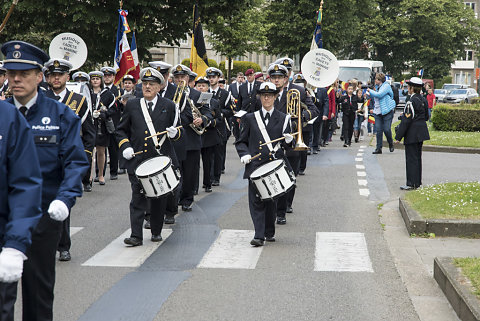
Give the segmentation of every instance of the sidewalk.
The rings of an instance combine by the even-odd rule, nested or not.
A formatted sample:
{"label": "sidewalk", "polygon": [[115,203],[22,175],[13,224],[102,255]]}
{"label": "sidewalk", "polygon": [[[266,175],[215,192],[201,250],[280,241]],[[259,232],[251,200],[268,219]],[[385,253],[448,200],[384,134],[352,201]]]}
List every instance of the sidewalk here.
{"label": "sidewalk", "polygon": [[413,304],[421,321],[444,321],[459,320],[441,289],[433,278],[433,262],[435,257],[449,256],[454,257],[480,256],[480,240],[448,237],[444,238],[437,237],[433,239],[413,238],[409,236],[398,208],[398,200],[391,200],[385,204],[379,212],[381,222],[384,226],[384,235],[396,264],[399,273],[406,287]]}

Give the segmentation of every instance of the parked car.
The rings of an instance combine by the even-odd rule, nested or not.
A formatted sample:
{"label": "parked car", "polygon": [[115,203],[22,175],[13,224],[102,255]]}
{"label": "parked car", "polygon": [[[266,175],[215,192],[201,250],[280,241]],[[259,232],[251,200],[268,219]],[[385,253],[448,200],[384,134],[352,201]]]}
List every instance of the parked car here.
{"label": "parked car", "polygon": [[444,84],[441,88],[447,90],[447,93],[455,89],[464,89],[468,87],[467,85],[459,84]]}
{"label": "parked car", "polygon": [[436,89],[435,88],[434,93],[436,100],[437,103],[441,103],[444,102],[444,99],[447,93],[447,90],[445,89]]}
{"label": "parked car", "polygon": [[463,102],[467,103],[471,103],[473,98],[478,97],[478,94],[475,89],[471,88],[468,88],[464,89],[455,89],[451,91],[445,96],[444,101],[444,102],[449,103],[459,103]]}

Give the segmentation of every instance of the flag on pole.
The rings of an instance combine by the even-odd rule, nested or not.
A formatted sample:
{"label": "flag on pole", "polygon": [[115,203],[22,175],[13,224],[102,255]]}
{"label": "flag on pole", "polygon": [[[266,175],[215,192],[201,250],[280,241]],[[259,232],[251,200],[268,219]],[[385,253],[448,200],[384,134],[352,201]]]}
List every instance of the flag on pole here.
{"label": "flag on pole", "polygon": [[116,73],[114,84],[117,85],[123,78],[127,74],[132,70],[135,70],[135,66],[133,57],[127,40],[126,33],[131,31],[128,25],[126,17],[127,17],[128,13],[126,10],[119,9],[119,22],[117,30],[114,66]]}
{"label": "flag on pole", "polygon": [[418,76],[423,77],[424,69],[420,69],[417,73]]}
{"label": "flag on pole", "polygon": [[200,77],[205,76],[206,70],[208,67],[208,60],[202,27],[198,13],[198,9],[195,3],[193,15],[194,20],[190,61],[190,69],[194,72]]}
{"label": "flag on pole", "polygon": [[132,55],[135,67],[135,69],[130,71],[129,74],[133,76],[136,79],[134,80],[138,80],[140,76],[140,68],[138,56],[136,41],[135,31],[133,31],[132,38],[132,40],[130,48]]}
{"label": "flag on pole", "polygon": [[322,10],[323,12],[322,6],[323,8],[323,0],[321,1],[320,7],[318,11],[314,33],[310,50],[313,50],[319,48],[323,48],[323,42],[321,24],[323,15]]}

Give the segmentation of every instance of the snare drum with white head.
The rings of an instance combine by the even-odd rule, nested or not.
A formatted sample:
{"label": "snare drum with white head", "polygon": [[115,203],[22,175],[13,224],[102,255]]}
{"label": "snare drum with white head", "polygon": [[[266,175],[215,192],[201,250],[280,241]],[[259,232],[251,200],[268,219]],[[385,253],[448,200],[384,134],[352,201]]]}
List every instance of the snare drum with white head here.
{"label": "snare drum with white head", "polygon": [[283,160],[274,160],[263,165],[252,172],[250,179],[254,184],[261,199],[264,200],[273,200],[283,195],[293,187],[295,182],[289,173],[286,165]]}
{"label": "snare drum with white head", "polygon": [[166,156],[159,156],[157,157],[151,158],[141,163],[135,171],[135,174],[139,180],[143,188],[145,196],[148,198],[157,198],[167,196],[167,194],[172,192],[179,186],[180,178],[173,168],[172,163],[170,158]]}

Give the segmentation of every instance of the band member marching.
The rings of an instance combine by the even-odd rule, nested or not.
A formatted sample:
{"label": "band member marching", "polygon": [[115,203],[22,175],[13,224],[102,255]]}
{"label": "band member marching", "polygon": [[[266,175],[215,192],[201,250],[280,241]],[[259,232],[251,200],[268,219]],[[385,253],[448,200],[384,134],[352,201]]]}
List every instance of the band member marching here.
{"label": "band member marching", "polygon": [[[152,243],[162,241],[161,233],[163,226],[167,197],[147,198],[142,193],[142,186],[139,180],[135,175],[135,171],[142,161],[161,155],[170,157],[175,168],[178,164],[173,147],[169,139],[177,140],[182,133],[174,125],[178,122],[175,103],[158,95],[161,87],[165,82],[164,77],[155,69],[149,67],[141,70],[140,75],[142,82],[143,99],[133,99],[128,101],[117,129],[116,135],[120,149],[124,158],[128,159],[127,168],[132,191],[132,197],[130,205],[131,236],[125,239],[124,243],[131,246],[138,246],[143,244],[143,232],[142,228],[146,210],[150,211],[151,239]],[[165,130],[167,135],[148,137]]]}
{"label": "band member marching", "polygon": [[[274,108],[274,103],[279,91],[273,83],[265,82],[260,85],[259,91],[262,107],[260,111],[246,114],[242,120],[242,126],[239,138],[235,143],[236,148],[241,161],[245,166],[244,179],[249,179],[251,175],[256,169],[274,159],[283,158],[283,149],[279,146],[289,144],[293,141],[293,137],[290,133],[290,117]],[[248,191],[249,205],[250,212],[255,230],[255,234],[250,244],[254,246],[263,246],[265,240],[268,242],[275,242],[275,232],[276,200],[262,201],[253,182],[249,181]],[[266,146],[269,148],[261,148],[260,143],[277,139],[284,137],[284,142],[276,142]]]}
{"label": "band member marching", "polygon": [[[93,151],[95,143],[95,129],[86,97],[80,94],[70,91],[65,87],[69,78],[69,72],[72,67],[71,63],[62,59],[50,59],[45,65],[47,75],[46,77],[50,87],[46,92],[46,96],[61,102],[70,107],[81,120],[81,129],[80,134],[89,164],[91,167]],[[71,257],[70,252],[71,243],[70,234],[70,215],[63,221],[62,234],[58,248],[60,261],[70,261]],[[91,191],[90,178],[90,172],[87,172],[82,181],[84,187],[84,191]]]}

